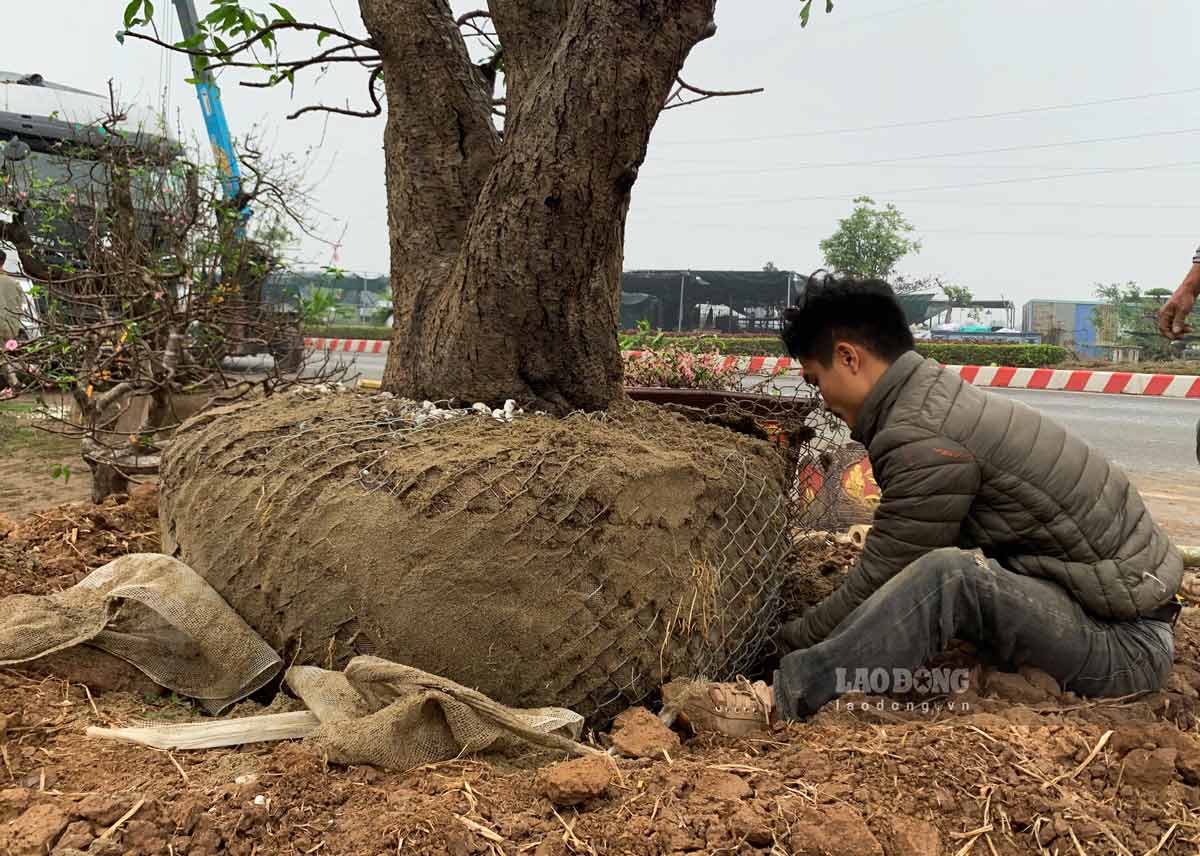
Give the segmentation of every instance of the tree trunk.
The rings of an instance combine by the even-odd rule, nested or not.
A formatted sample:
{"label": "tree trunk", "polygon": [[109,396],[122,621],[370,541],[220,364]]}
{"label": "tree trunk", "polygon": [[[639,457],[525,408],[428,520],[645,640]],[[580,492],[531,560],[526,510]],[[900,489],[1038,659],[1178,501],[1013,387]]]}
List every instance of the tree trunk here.
{"label": "tree trunk", "polygon": [[389,118],[385,133],[395,330],[382,387],[408,397],[498,403],[513,397],[523,406],[561,412],[602,409],[621,393],[622,366],[616,337],[625,223],[631,190],[659,112],[691,47],[716,32],[712,20],[715,0],[512,0],[497,3],[495,21],[513,77],[503,144],[491,124],[491,109],[445,0],[360,0],[363,15],[383,58]]}
{"label": "tree trunk", "polygon": [[93,458],[84,458],[91,471],[92,483],[92,503],[101,504],[108,496],[128,493],[129,478],[110,463]]}
{"label": "tree trunk", "polygon": [[158,475],[161,463],[159,452],[140,454],[134,449],[116,449],[105,446],[89,438],[84,438],[81,445],[81,457],[90,469],[92,477],[92,501],[98,504],[111,494],[128,493],[130,477]]}

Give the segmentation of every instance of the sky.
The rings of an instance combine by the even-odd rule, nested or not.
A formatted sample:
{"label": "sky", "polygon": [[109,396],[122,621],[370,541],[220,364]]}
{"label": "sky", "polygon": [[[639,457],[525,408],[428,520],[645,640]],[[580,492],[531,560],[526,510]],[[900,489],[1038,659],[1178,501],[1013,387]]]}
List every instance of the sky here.
{"label": "sky", "polygon": [[[1156,0],[1152,12],[1118,0],[838,0],[832,15],[816,0],[808,28],[799,25],[799,0],[718,0],[716,36],[695,47],[684,69],[684,79],[703,88],[766,88],[761,95],[717,99],[662,114],[633,194],[626,239],[625,269],[760,269],[765,262],[804,273],[823,266],[818,242],[833,231],[858,194],[896,204],[916,227],[923,249],[902,261],[898,269],[909,276],[937,275],[971,289],[977,299],[1091,298],[1097,283],[1135,281],[1145,288],[1178,286],[1200,241],[1200,75],[1195,36],[1200,30],[1200,2]],[[319,101],[363,105],[365,77],[359,70],[340,69],[321,79],[299,76],[294,91],[249,89],[228,73],[220,82],[233,133],[259,128],[268,145],[307,159],[322,241],[306,239],[296,258],[309,266],[336,263],[359,273],[385,272],[388,266],[381,120],[312,115],[288,122],[286,112]],[[48,80],[101,91],[111,77],[124,98],[164,109],[190,134],[202,128],[184,60],[143,44],[115,42],[123,0],[43,0],[6,6],[1,70],[42,73]],[[353,0],[292,0],[285,4],[301,19],[342,22],[350,32],[364,32]],[[170,0],[162,0],[159,21],[169,27]],[[478,4],[454,3],[460,12]]]}

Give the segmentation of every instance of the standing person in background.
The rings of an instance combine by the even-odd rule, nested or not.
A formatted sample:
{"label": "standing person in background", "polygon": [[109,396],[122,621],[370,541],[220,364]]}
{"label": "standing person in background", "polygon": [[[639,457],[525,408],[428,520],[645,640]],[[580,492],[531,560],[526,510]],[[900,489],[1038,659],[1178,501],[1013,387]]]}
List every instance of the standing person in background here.
{"label": "standing person in background", "polygon": [[1193,264],[1183,281],[1162,309],[1158,317],[1159,331],[1167,338],[1174,341],[1181,339],[1192,331],[1187,319],[1200,293],[1200,247],[1192,258]]}
{"label": "standing person in background", "polygon": [[[21,315],[24,303],[24,295],[18,281],[5,272],[4,267],[7,257],[4,251],[0,250],[0,347],[4,347],[8,341],[17,339],[22,331]],[[17,379],[11,367],[6,366],[3,378],[9,388],[16,387]]]}
{"label": "standing person in background", "polygon": [[[1193,264],[1183,281],[1162,309],[1158,317],[1159,330],[1168,340],[1177,341],[1193,331],[1187,320],[1200,293],[1200,247],[1192,258]],[[1200,423],[1198,423],[1196,433],[1196,460],[1200,463]]]}
{"label": "standing person in background", "polygon": [[11,339],[16,339],[22,330],[21,314],[23,309],[24,295],[19,283],[16,279],[8,275],[4,269],[7,257],[5,252],[0,249],[0,345]]}

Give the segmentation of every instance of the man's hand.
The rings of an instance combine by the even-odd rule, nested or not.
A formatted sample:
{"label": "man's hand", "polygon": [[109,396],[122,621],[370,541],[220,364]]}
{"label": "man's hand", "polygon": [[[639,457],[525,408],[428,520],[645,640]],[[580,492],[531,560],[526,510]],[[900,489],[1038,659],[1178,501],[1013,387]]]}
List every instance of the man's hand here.
{"label": "man's hand", "polygon": [[1193,266],[1184,280],[1161,310],[1158,319],[1158,329],[1163,336],[1173,341],[1181,339],[1193,330],[1188,323],[1188,317],[1194,306],[1197,296],[1200,292],[1200,263]]}

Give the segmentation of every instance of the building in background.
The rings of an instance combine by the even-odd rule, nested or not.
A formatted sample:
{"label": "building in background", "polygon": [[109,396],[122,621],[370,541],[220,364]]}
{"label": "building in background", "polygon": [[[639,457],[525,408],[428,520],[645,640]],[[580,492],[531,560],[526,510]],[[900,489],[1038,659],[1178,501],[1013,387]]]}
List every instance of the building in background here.
{"label": "building in background", "polygon": [[1043,344],[1063,346],[1082,356],[1095,357],[1108,356],[1114,346],[1118,344],[1117,316],[1111,304],[1097,300],[1032,300],[1024,305],[1022,315],[1022,331],[1040,335]]}
{"label": "building in background", "polygon": [[[681,270],[633,270],[622,273],[622,301],[620,322],[622,329],[632,329],[640,319],[661,330],[775,334],[781,329],[783,312],[806,288],[809,277],[793,271]],[[901,294],[899,301],[911,324],[925,323],[931,316],[935,294]]]}

